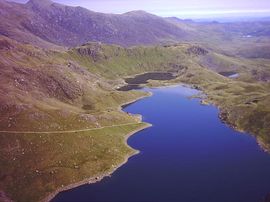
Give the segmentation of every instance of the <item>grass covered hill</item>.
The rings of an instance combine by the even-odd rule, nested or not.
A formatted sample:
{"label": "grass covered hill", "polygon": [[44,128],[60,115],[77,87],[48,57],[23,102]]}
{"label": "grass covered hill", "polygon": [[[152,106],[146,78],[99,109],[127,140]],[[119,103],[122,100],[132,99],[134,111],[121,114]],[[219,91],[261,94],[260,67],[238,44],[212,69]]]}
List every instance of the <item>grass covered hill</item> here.
{"label": "grass covered hill", "polygon": [[[80,7],[72,7],[58,4],[48,0],[31,0],[26,4],[19,4],[0,0],[0,201],[9,200],[30,202],[48,199],[57,192],[79,184],[96,181],[109,174],[136,152],[126,144],[127,136],[150,125],[142,122],[140,115],[131,115],[120,111],[122,105],[148,95],[138,91],[116,91],[118,87],[125,85],[125,78],[148,72],[164,72],[173,74],[174,79],[169,81],[149,81],[148,85],[157,86],[180,83],[188,84],[203,91],[207,96],[203,103],[211,103],[219,107],[221,119],[237,129],[249,132],[257,138],[259,144],[265,149],[270,150],[270,73],[268,22],[258,22],[250,24],[232,23],[198,23],[171,18],[163,18],[141,11],[135,11],[119,15],[97,13]],[[229,78],[225,75],[237,74],[238,78]]]}
{"label": "grass covered hill", "polygon": [[[0,110],[1,114],[0,125],[0,179],[0,187],[2,198],[8,198],[18,201],[39,201],[49,196],[57,190],[63,190],[71,184],[82,183],[87,179],[93,181],[106,174],[110,173],[135,152],[125,144],[125,140],[128,134],[148,126],[141,121],[139,116],[132,116],[119,110],[120,105],[134,100],[147,94],[135,91],[121,92],[114,89],[124,84],[124,78],[147,72],[171,72],[177,77],[168,83],[186,83],[203,90],[207,97],[206,101],[217,105],[221,111],[221,118],[232,126],[240,130],[244,130],[256,136],[259,142],[266,150],[270,146],[270,120],[269,63],[268,59],[252,60],[228,56],[217,53],[196,44],[182,43],[172,45],[142,46],[127,48],[119,46],[96,43],[90,43],[67,50],[50,50],[24,44],[3,36],[0,40],[0,65],[1,69],[0,80]],[[234,71],[240,75],[237,79],[231,79],[221,75],[219,71],[226,72]],[[165,82],[155,82],[155,85],[163,85]]]}

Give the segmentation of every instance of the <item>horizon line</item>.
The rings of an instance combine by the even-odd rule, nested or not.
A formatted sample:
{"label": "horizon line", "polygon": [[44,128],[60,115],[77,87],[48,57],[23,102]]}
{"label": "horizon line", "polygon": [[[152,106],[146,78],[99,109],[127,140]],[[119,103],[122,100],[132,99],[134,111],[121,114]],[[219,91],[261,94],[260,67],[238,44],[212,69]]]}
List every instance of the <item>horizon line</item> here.
{"label": "horizon line", "polygon": [[[52,2],[63,5],[75,7],[79,6],[87,9],[91,11],[98,12],[106,14],[122,14],[133,11],[140,10],[163,17],[169,17],[190,18],[205,18],[209,17],[213,18],[218,17],[270,17],[270,9],[219,9],[221,8],[213,9],[188,9],[162,10],[151,10],[140,8],[142,9],[135,9],[118,12],[110,11],[104,11],[92,9],[86,6],[82,5],[83,6],[77,5],[72,5],[55,2],[55,0],[51,0]],[[7,0],[5,1],[11,2],[15,2],[20,4],[24,4],[28,2],[30,0],[25,0],[25,2],[19,2],[15,0]]]}

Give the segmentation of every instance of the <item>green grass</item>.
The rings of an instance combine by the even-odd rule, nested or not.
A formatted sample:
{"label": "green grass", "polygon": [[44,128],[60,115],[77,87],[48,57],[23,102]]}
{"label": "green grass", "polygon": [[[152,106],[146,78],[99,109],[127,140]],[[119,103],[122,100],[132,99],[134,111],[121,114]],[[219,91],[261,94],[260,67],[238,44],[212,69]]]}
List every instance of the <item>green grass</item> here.
{"label": "green grass", "polygon": [[[238,129],[249,132],[257,137],[265,148],[270,148],[270,84],[262,79],[267,77],[270,71],[269,60],[265,59],[245,59],[212,52],[206,55],[198,55],[186,53],[193,44],[178,44],[167,46],[137,47],[127,48],[92,43],[66,51],[45,51],[34,47],[17,44],[13,50],[1,52],[0,59],[0,65],[4,67],[0,79],[1,89],[0,93],[4,92],[0,99],[3,109],[1,113],[0,130],[37,131],[76,130],[128,123],[134,123],[134,126],[119,127],[78,133],[40,134],[0,134],[0,186],[14,201],[36,201],[40,200],[57,189],[82,180],[88,178],[94,177],[111,170],[115,166],[119,165],[127,155],[131,155],[134,151],[125,145],[125,136],[129,133],[144,125],[138,119],[118,110],[121,105],[146,95],[142,92],[119,92],[114,89],[125,83],[123,78],[142,73],[156,71],[168,71],[173,72],[179,76],[171,81],[151,81],[148,85],[155,86],[179,83],[186,83],[203,90],[207,97],[207,101],[218,106],[225,121]],[[222,71],[237,71],[241,76],[235,80],[226,78],[216,72]],[[24,82],[17,84],[14,80],[23,78]],[[12,69],[17,66],[17,70]]]}
{"label": "green grass", "polygon": [[45,134],[0,134],[1,141],[0,156],[1,187],[5,190],[8,196],[12,199],[25,202],[38,201],[44,198],[56,190],[80,181],[107,173],[111,171],[124,161],[126,157],[134,154],[134,150],[127,146],[125,138],[133,131],[146,126],[144,123],[137,123],[137,124],[85,132],[73,133]]}

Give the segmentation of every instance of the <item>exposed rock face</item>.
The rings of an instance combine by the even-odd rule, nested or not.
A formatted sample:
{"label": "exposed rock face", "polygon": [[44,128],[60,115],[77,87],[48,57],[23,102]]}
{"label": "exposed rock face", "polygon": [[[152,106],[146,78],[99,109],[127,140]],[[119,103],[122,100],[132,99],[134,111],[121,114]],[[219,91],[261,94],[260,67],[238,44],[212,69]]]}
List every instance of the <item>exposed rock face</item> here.
{"label": "exposed rock face", "polygon": [[204,55],[208,54],[208,51],[198,46],[193,46],[187,50],[188,55],[189,54],[193,54],[197,56]]}
{"label": "exposed rock face", "polygon": [[[103,81],[72,60],[67,61],[59,59],[59,61],[53,59],[53,55],[57,52],[36,48],[30,45],[26,45],[7,38],[0,36],[0,112],[1,116],[0,125],[1,130],[50,130],[59,130],[70,126],[62,124],[66,118],[76,116],[73,111],[80,112],[82,107],[86,106],[86,110],[95,110],[94,101],[104,94]],[[81,124],[86,124],[92,126],[96,124],[89,118],[76,118],[75,125],[81,127]],[[44,122],[54,122],[51,124],[44,124]],[[27,119],[27,124],[24,123]]]}
{"label": "exposed rock face", "polygon": [[102,57],[105,57],[102,54],[101,46],[99,44],[91,43],[91,46],[83,47],[85,46],[80,47],[76,49],[79,54],[83,56],[91,57],[95,63],[97,61]]}
{"label": "exposed rock face", "polygon": [[71,79],[69,79],[63,75],[59,74],[59,71],[56,71],[51,74],[45,71],[39,70],[34,70],[29,68],[19,67],[13,67],[14,74],[12,76],[16,86],[19,89],[27,91],[33,91],[37,89],[50,97],[56,98],[64,102],[70,103],[83,94],[82,90],[78,84]]}
{"label": "exposed rock face", "polygon": [[[161,42],[167,40],[181,40],[187,38],[187,33],[177,26],[163,18],[141,11],[135,11],[126,13],[122,15],[106,14],[94,12],[81,7],[71,7],[55,3],[49,0],[30,0],[28,3],[23,5],[14,3],[0,1],[0,33],[17,40],[31,43],[39,45],[43,43],[47,42],[63,46],[75,46],[80,45],[89,41],[100,41],[105,43],[116,44],[127,46],[141,44],[152,44]],[[29,38],[22,36],[31,34],[33,37]]]}
{"label": "exposed rock face", "polygon": [[13,45],[11,43],[10,44],[8,40],[0,40],[0,50],[8,50],[12,49]]}

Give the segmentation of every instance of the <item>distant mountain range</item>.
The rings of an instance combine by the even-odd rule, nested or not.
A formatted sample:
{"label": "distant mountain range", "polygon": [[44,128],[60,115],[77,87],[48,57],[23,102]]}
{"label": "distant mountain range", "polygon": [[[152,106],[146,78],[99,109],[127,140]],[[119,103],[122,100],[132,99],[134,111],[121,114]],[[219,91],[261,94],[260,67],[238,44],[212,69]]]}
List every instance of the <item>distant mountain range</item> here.
{"label": "distant mountain range", "polygon": [[[100,180],[103,176],[118,167],[126,157],[134,153],[126,144],[126,135],[145,127],[139,117],[120,111],[120,106],[134,101],[147,94],[141,91],[118,91],[119,87],[126,85],[126,79],[135,75],[153,72],[169,73],[176,79],[169,81],[149,81],[151,86],[183,83],[188,84],[203,91],[207,102],[218,106],[222,120],[235,128],[254,134],[262,147],[270,151],[270,30],[270,23],[265,21],[228,23],[210,22],[195,22],[191,20],[182,20],[174,17],[164,18],[141,11],[133,11],[121,15],[97,13],[81,7],[72,7],[54,3],[48,0],[30,0],[26,5],[0,0],[0,151],[0,201],[48,201],[56,193],[86,179]],[[226,75],[237,75],[237,78],[227,78]]]}
{"label": "distant mountain range", "polygon": [[111,44],[117,44],[125,46],[129,46],[141,44],[153,44],[163,42],[184,40],[188,38],[189,34],[184,30],[165,19],[148,13],[143,11],[133,11],[121,15],[113,14],[106,14],[94,12],[81,7],[74,7],[62,5],[48,0],[31,0],[25,4],[21,4],[0,0],[0,18],[1,22],[0,29],[0,34],[7,36],[20,41],[46,46],[50,43],[63,46],[75,46],[80,45],[89,41],[99,41]]}
{"label": "distant mountain range", "polygon": [[[162,44],[171,44],[181,42],[187,42],[198,43],[202,45],[224,54],[255,58],[259,57],[270,58],[270,52],[269,50],[270,22],[264,18],[257,21],[246,22],[220,23],[215,21],[205,22],[197,22],[190,20],[183,20],[175,17],[165,18],[161,17],[142,11],[133,11],[122,14],[107,14],[95,12],[81,7],[73,7],[55,3],[49,0],[29,0],[26,4],[22,4],[0,0],[0,34],[23,43],[27,43],[45,48],[50,48],[75,47],[90,42],[100,42],[108,44],[115,44],[128,47],[128,46]],[[252,44],[256,39],[256,47]],[[249,48],[253,45],[254,51]]]}

